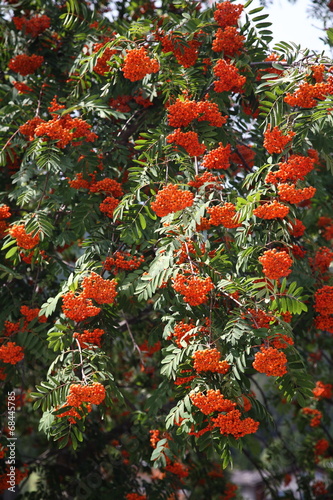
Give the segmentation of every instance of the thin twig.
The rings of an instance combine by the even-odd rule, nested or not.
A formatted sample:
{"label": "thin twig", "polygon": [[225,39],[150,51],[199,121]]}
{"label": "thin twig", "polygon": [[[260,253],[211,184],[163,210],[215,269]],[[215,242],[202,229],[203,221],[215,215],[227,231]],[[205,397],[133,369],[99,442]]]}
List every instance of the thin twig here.
{"label": "thin twig", "polygon": [[48,172],[45,178],[45,180],[41,196],[40,197],[36,210],[37,211],[38,211],[46,193],[46,191],[50,175],[50,172]]}
{"label": "thin twig", "polygon": [[83,360],[81,347],[78,339],[76,337],[75,340],[77,344],[79,352],[80,360],[81,372],[82,376],[82,380],[83,380],[86,385],[87,383],[87,379],[84,373],[83,366]]}
{"label": "thin twig", "polygon": [[242,450],[244,454],[248,459],[254,466],[257,470],[258,471],[263,482],[267,488],[270,492],[272,496],[272,498],[276,498],[274,489],[271,487],[269,479],[267,479],[263,473],[263,472],[260,467],[256,461],[244,447],[243,450]]}
{"label": "thin twig", "polygon": [[198,165],[198,161],[197,157],[194,157],[194,160],[195,172],[197,176],[199,173]]}
{"label": "thin twig", "polygon": [[135,340],[133,335],[129,324],[126,318],[124,316],[123,319],[126,325],[127,329],[128,332],[131,338],[133,345],[134,346],[133,351],[137,350],[139,354],[141,364],[144,366],[145,365],[144,360],[141,349],[139,347]]}
{"label": "thin twig", "polygon": [[7,141],[1,150],[0,154],[1,153],[2,153],[7,147],[10,143],[11,141],[19,131],[19,129],[17,129],[11,136]]}
{"label": "thin twig", "polygon": [[186,249],[187,255],[190,265],[192,274],[194,274],[194,270],[191,257],[190,258],[190,254],[188,246],[186,239],[184,242]]}

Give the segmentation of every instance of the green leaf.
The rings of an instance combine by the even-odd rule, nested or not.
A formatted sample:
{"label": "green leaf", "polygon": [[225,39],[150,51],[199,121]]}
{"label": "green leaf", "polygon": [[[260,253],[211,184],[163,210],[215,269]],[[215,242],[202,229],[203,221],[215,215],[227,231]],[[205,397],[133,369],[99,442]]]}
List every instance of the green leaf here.
{"label": "green leaf", "polygon": [[65,436],[58,441],[58,448],[61,449],[65,448],[67,446],[69,439],[69,434]]}
{"label": "green leaf", "polygon": [[6,253],[5,258],[8,259],[10,258],[17,253],[18,253],[18,248],[19,247],[15,246],[13,247]]}
{"label": "green leaf", "polygon": [[141,228],[144,230],[147,226],[146,220],[142,213],[139,213],[139,217]]}
{"label": "green leaf", "polygon": [[328,28],[326,31],[326,33],[331,44],[333,44],[333,28]]}

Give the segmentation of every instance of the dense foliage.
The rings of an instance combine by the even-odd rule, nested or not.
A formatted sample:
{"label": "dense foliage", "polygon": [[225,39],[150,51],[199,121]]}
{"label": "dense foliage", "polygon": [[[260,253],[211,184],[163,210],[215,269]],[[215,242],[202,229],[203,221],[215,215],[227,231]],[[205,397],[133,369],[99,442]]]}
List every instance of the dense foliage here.
{"label": "dense foliage", "polygon": [[0,439],[0,488],[30,499],[241,499],[241,488],[230,480],[230,466],[259,471],[262,498],[333,498],[332,385],[333,284],[332,149],[333,78],[331,60],[282,41],[270,52],[270,24],[262,8],[225,1],[212,6],[195,2],[116,2],[109,7],[106,1],[9,0],[2,5],[0,97],[1,177],[0,227],[2,240],[1,261],[0,361],[2,432]]}

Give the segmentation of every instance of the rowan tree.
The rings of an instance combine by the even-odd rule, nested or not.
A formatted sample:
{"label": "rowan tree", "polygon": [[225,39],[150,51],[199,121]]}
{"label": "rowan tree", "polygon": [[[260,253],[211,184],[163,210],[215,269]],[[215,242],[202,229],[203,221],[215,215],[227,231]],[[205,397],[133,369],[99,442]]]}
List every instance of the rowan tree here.
{"label": "rowan tree", "polygon": [[[8,490],[10,466],[14,468],[19,498],[38,499],[222,499],[241,498],[241,489],[229,479],[230,465],[260,471],[264,498],[332,498],[332,376],[333,292],[332,141],[333,78],[330,58],[282,41],[271,50],[270,23],[262,8],[225,1],[211,6],[198,2],[132,2],[29,0],[2,5],[0,116],[2,196],[0,210],[1,249],[0,376],[3,391],[0,489]],[[14,466],[10,459],[11,437],[16,436]]]}

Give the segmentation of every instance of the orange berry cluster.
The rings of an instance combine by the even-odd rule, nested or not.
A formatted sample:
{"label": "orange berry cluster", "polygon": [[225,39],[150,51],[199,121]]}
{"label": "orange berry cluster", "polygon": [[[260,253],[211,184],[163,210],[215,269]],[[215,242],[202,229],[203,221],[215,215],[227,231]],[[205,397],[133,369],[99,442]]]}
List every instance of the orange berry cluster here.
{"label": "orange berry cluster", "polygon": [[320,83],[324,80],[325,66],[324,64],[318,64],[320,65],[315,65],[311,66],[312,76],[316,82],[316,83]]}
{"label": "orange berry cluster", "polygon": [[217,103],[211,102],[207,100],[197,102],[198,118],[199,122],[203,121],[207,121],[212,126],[216,127],[220,127],[226,123],[228,116],[222,116]]}
{"label": "orange berry cluster", "polygon": [[86,385],[79,383],[75,384],[71,384],[69,390],[69,394],[66,400],[67,405],[75,407],[80,407],[82,403],[88,403],[97,405],[101,404],[104,400],[106,395],[105,387],[101,384],[95,381],[92,385]]}
{"label": "orange berry cluster", "polygon": [[133,96],[134,101],[139,105],[145,107],[143,108],[147,108],[153,105],[153,102],[149,99],[151,98],[144,98],[141,90],[138,94]]}
{"label": "orange berry cluster", "polygon": [[236,403],[224,398],[224,395],[221,394],[219,389],[215,390],[209,389],[206,394],[206,395],[201,392],[195,393],[190,394],[190,398],[193,404],[199,408],[201,412],[207,415],[215,411],[224,412],[230,412],[236,407]]}
{"label": "orange berry cluster", "polygon": [[164,36],[161,34],[156,33],[156,39],[160,41],[162,45],[162,52],[167,53],[172,52],[176,59],[179,64],[186,68],[188,68],[194,65],[198,57],[198,47],[200,46],[200,42],[196,39],[186,40],[186,45],[182,44],[183,38],[176,35],[172,35]]}
{"label": "orange berry cluster", "polygon": [[13,16],[12,20],[15,25],[16,29],[24,32],[30,35],[35,38],[46,30],[50,27],[50,18],[46,15],[41,15],[39,16],[35,16],[30,19],[26,19],[25,17],[19,17]]}
{"label": "orange berry cluster", "polygon": [[232,26],[227,26],[224,30],[220,28],[217,30],[215,39],[213,40],[212,47],[213,51],[218,52],[224,51],[224,56],[232,56],[236,55],[240,53],[240,49],[242,49],[245,38],[244,36],[239,34],[238,30]]}
{"label": "orange berry cluster", "polygon": [[125,498],[127,499],[125,500],[146,500],[147,498],[147,496],[146,495],[142,495],[135,493],[128,493]]}
{"label": "orange berry cluster", "polygon": [[214,226],[218,226],[222,225],[226,228],[236,228],[241,226],[241,223],[238,222],[238,216],[236,212],[235,206],[231,203],[228,202],[221,206],[208,207],[207,211],[210,216],[209,223]]}
{"label": "orange berry cluster", "polygon": [[104,192],[111,195],[116,198],[119,197],[123,195],[123,191],[121,186],[120,183],[113,179],[109,178],[105,178],[101,180],[94,182],[93,183],[89,185],[89,188],[90,192],[95,193]]}
{"label": "orange berry cluster", "polygon": [[211,224],[209,220],[205,217],[203,217],[202,219],[201,217],[200,223],[196,225],[196,230],[197,232],[206,231],[211,228]]}
{"label": "orange berry cluster", "polygon": [[263,271],[266,277],[277,280],[281,277],[288,276],[291,272],[290,266],[291,266],[293,262],[291,258],[285,250],[279,251],[275,248],[274,249],[265,251],[262,256],[258,260],[263,266]]}
{"label": "orange berry cluster", "polygon": [[306,228],[304,225],[297,217],[293,223],[291,223],[292,227],[291,231],[290,229],[289,231],[290,235],[296,238],[302,236],[304,233]]}
{"label": "orange berry cluster", "polygon": [[[79,413],[76,408],[71,408],[55,416],[59,418],[68,417],[68,422],[71,424],[75,424],[78,419],[82,419],[82,413]],[[80,410],[83,411],[83,410],[87,413],[92,412],[92,407],[90,403],[81,405]],[[68,406],[66,402],[63,406]],[[55,408],[58,409],[60,408]]]}
{"label": "orange berry cluster", "polygon": [[330,225],[326,227],[322,234],[323,237],[328,241],[332,240],[333,238],[333,225]]}
{"label": "orange berry cluster", "polygon": [[325,331],[329,332],[333,334],[333,316],[332,318],[333,310],[332,302],[333,292],[333,286],[325,286],[315,292],[315,300],[314,309],[320,314],[315,320],[315,324],[316,328]]}
{"label": "orange berry cluster", "polygon": [[221,353],[215,348],[210,349],[200,350],[195,352],[193,356],[194,362],[194,369],[199,373],[208,371],[222,374],[226,374],[229,370],[230,366],[227,361],[223,360],[221,362]]}
{"label": "orange berry cluster", "polygon": [[4,327],[5,327],[4,332],[3,331],[4,336],[9,337],[13,335],[19,331],[20,327],[20,323],[19,321],[15,323],[14,322],[6,321],[5,320]]}
{"label": "orange berry cluster", "polygon": [[231,154],[230,159],[232,162],[241,167],[248,169],[252,168],[254,165],[254,160],[256,153],[252,148],[253,147],[244,145],[240,144],[242,145],[237,145],[235,152]]}
{"label": "orange berry cluster", "polygon": [[308,156],[312,158],[314,160],[315,164],[320,165],[320,160],[318,151],[312,148],[309,148],[307,151]]}
{"label": "orange berry cluster", "polygon": [[168,107],[168,121],[169,125],[176,128],[188,126],[192,121],[198,117],[198,104],[196,101],[192,101],[188,99],[183,100],[178,98],[175,103]]}
{"label": "orange berry cluster", "polygon": [[329,315],[319,315],[315,320],[315,327],[320,330],[326,331],[333,334],[333,317]]}
{"label": "orange berry cluster", "polygon": [[316,192],[316,188],[310,186],[306,188],[300,189],[296,189],[295,185],[283,184],[278,184],[278,190],[279,196],[281,200],[286,201],[293,204],[301,203],[302,201],[310,199],[314,196]]}
{"label": "orange berry cluster", "polygon": [[282,132],[277,126],[272,129],[269,123],[264,134],[264,142],[263,144],[268,153],[272,154],[275,153],[282,153],[286,146],[292,139],[295,135],[295,132],[292,131],[285,135]]}
{"label": "orange berry cluster", "polygon": [[314,158],[297,155],[291,155],[286,162],[279,163],[279,170],[275,172],[269,172],[266,177],[265,180],[266,183],[278,184],[280,181],[284,182],[288,180],[294,182],[298,180],[303,180],[308,173],[313,170],[314,166],[315,160]]}
{"label": "orange berry cluster", "polygon": [[271,346],[272,346],[276,349],[284,349],[288,347],[290,345],[294,345],[294,342],[292,338],[286,335],[282,334],[278,334],[273,337],[269,337],[268,339]]}
{"label": "orange berry cluster", "polygon": [[85,276],[82,281],[82,287],[83,289],[82,296],[86,298],[93,299],[99,304],[112,304],[117,296],[116,285],[117,287],[117,282],[114,280],[107,280],[102,278],[101,276],[94,272],[90,272],[89,276]]}
{"label": "orange berry cluster", "polygon": [[[194,426],[192,426],[192,430],[189,433],[189,435],[193,435],[197,437],[199,437],[207,432],[213,431],[214,430],[214,426],[210,424],[207,425],[207,426],[201,429],[196,431],[194,430]],[[207,420],[206,420],[203,422],[207,422]]]}
{"label": "orange berry cluster", "polygon": [[214,285],[211,280],[210,277],[202,278],[191,275],[185,275],[180,273],[173,279],[173,283],[172,285],[175,291],[183,295],[184,301],[193,306],[200,305],[207,302],[208,298],[207,294],[214,289]]}
{"label": "orange berry cluster", "polygon": [[73,384],[70,387],[66,402],[63,406],[71,406],[73,407],[57,415],[58,418],[69,417],[69,423],[74,424],[76,423],[76,419],[81,419],[83,415],[76,410],[79,409],[87,413],[91,412],[92,408],[91,404],[99,405],[104,401],[106,393],[103,385],[96,382],[91,385]]}
{"label": "orange berry cluster", "polygon": [[325,439],[319,439],[315,445],[315,450],[314,450],[316,457],[321,456],[323,456],[329,447],[330,446],[329,442]]}
{"label": "orange berry cluster", "polygon": [[[97,139],[97,135],[91,131],[91,125],[82,119],[80,118],[72,118],[69,114],[61,117],[55,117],[51,120],[41,123],[36,127],[34,132],[37,137],[47,136],[49,139],[57,141],[57,146],[60,148],[65,148],[70,142],[77,141],[72,145],[80,145],[82,142],[76,139],[83,139],[87,142],[93,142]],[[22,129],[20,126],[20,130],[22,133]]]}
{"label": "orange berry cluster", "polygon": [[234,64],[230,63],[223,59],[219,59],[215,66],[213,70],[218,80],[214,81],[214,90],[217,92],[227,92],[229,91],[241,93],[243,92],[243,85],[245,84],[246,80],[245,76],[241,76],[237,68]]}
{"label": "orange berry cluster", "polygon": [[316,253],[315,256],[313,263],[316,270],[319,269],[319,271],[323,274],[328,271],[329,267],[333,260],[333,251],[326,247],[320,247]]}
{"label": "orange berry cluster", "polygon": [[86,319],[90,317],[96,316],[102,309],[93,305],[92,300],[87,298],[81,294],[75,294],[72,290],[63,295],[62,300],[63,301],[62,310],[65,316],[72,320],[76,322],[84,321]]}
{"label": "orange berry cluster", "polygon": [[[171,462],[170,458],[164,453],[166,461],[166,465],[165,469],[179,476],[179,478],[188,477],[188,470],[186,466],[179,462]],[[150,430],[150,442],[151,446],[155,449],[159,440],[163,438],[170,440],[171,438],[169,434],[164,432],[162,436],[159,430]],[[168,442],[164,443],[164,448],[169,448]],[[178,421],[179,424],[182,419]]]}
{"label": "orange berry cluster", "polygon": [[317,290],[314,296],[315,298],[315,302],[314,307],[317,312],[324,316],[327,316],[333,314],[333,286],[326,285],[321,288]]}
{"label": "orange berry cluster", "polygon": [[302,259],[306,254],[306,250],[305,252],[304,248],[299,245],[292,245],[291,250],[291,251],[293,255],[296,259]]}
{"label": "orange berry cluster", "polygon": [[257,208],[253,210],[253,214],[258,217],[264,219],[284,218],[289,212],[289,207],[281,203],[275,199],[271,202],[267,202]]}
{"label": "orange berry cluster", "polygon": [[[252,408],[252,404],[249,398],[243,394],[241,396],[242,400],[242,404],[244,412],[248,412]],[[254,394],[251,390],[251,394],[254,398],[255,396]]]}
{"label": "orange berry cluster", "polygon": [[66,108],[66,106],[61,104],[57,102],[57,95],[55,95],[51,101],[49,107],[48,105],[48,110],[50,114],[54,117],[55,117],[59,116],[57,112],[61,110]]}
{"label": "orange berry cluster", "polygon": [[289,311],[285,311],[287,312],[281,313],[282,320],[283,319],[286,323],[290,323],[292,319],[292,315]]}
{"label": "orange berry cluster", "polygon": [[178,347],[182,348],[185,347],[181,344],[184,343],[184,342],[188,344],[192,338],[193,338],[198,334],[196,333],[189,333],[194,327],[195,329],[195,324],[191,321],[188,323],[181,321],[177,323],[176,323],[173,330],[173,336]]}
{"label": "orange berry cluster", "polygon": [[229,143],[224,147],[220,141],[218,148],[214,149],[205,155],[202,162],[202,166],[208,169],[214,169],[221,170],[221,169],[225,170],[229,168],[230,164],[231,147]]}
{"label": "orange berry cluster", "polygon": [[237,24],[238,20],[239,19],[244,7],[240,4],[236,4],[232,3],[228,0],[223,2],[216,5],[216,9],[214,13],[214,18],[220,27],[225,28],[228,26],[232,26]]}
{"label": "orange berry cluster", "polygon": [[11,217],[10,207],[6,205],[2,205],[1,207],[0,205],[0,220],[3,220],[8,218]]}
{"label": "orange berry cluster", "polygon": [[147,357],[151,357],[155,352],[159,352],[161,349],[161,342],[159,341],[152,345],[149,344],[146,338],[145,341],[139,345],[139,347],[143,354]]}
{"label": "orange berry cluster", "polygon": [[251,104],[243,100],[241,103],[242,109],[245,114],[255,119],[258,118],[259,114],[259,110],[257,106],[257,103],[253,104]]}
{"label": "orange berry cluster", "polygon": [[275,348],[262,346],[260,349],[260,352],[255,353],[255,359],[252,365],[258,372],[266,374],[268,376],[282,376],[288,372],[286,367],[287,361],[286,355]]}
{"label": "orange berry cluster", "polygon": [[319,217],[318,222],[317,221],[318,227],[324,228],[323,227],[333,224],[333,219],[332,219],[329,217]]}
{"label": "orange berry cluster", "polygon": [[[98,57],[96,64],[93,69],[95,73],[99,74],[103,76],[111,70],[111,67],[108,63],[113,55],[117,54],[117,50],[109,47],[106,47],[100,57]],[[93,48],[93,52],[95,53],[99,51],[105,44],[106,43],[102,43],[98,44],[95,44]]]}
{"label": "orange berry cluster", "polygon": [[198,189],[206,184],[206,186],[205,186],[207,190],[212,189],[221,189],[222,186],[218,184],[219,179],[210,172],[208,171],[207,171],[200,175],[196,175],[194,180],[188,182],[188,185],[197,189]]}
{"label": "orange berry cluster", "polygon": [[313,394],[316,399],[331,399],[332,397],[332,393],[333,385],[331,384],[326,384],[321,381],[317,381],[315,389],[312,390]]}
{"label": "orange berry cluster", "polygon": [[191,260],[192,257],[196,256],[197,252],[193,243],[191,240],[186,240],[188,241],[182,242],[180,249],[174,251],[175,255],[178,255],[178,258],[176,262],[179,265],[189,260]]}
{"label": "orange berry cluster", "polygon": [[101,347],[101,339],[105,332],[104,330],[96,328],[93,331],[85,330],[84,329],[84,333],[79,334],[81,333],[74,332],[73,337],[74,338],[76,338],[79,342],[82,349],[91,347],[91,344],[96,346]]}
{"label": "orange berry cluster", "polygon": [[[8,490],[9,480],[10,469],[8,465],[4,474],[0,474],[0,494]],[[22,471],[19,469],[15,467],[14,476],[16,485],[20,484],[24,478],[28,477],[28,470],[26,465],[25,464],[25,469]]]}
{"label": "orange berry cluster", "polygon": [[216,103],[208,101],[192,101],[188,99],[183,100],[178,98],[175,103],[168,107],[168,122],[170,126],[178,128],[188,126],[195,118],[199,121],[208,121],[211,126],[220,127],[227,122],[227,117],[222,116]]}
{"label": "orange berry cluster", "polygon": [[100,203],[99,207],[100,211],[106,215],[110,218],[113,218],[114,212],[114,211],[119,204],[119,200],[111,196],[104,198],[103,202]]}
{"label": "orange berry cluster", "polygon": [[4,220],[0,220],[0,239],[4,237],[8,228],[8,225],[6,221]]}
{"label": "orange berry cluster", "polygon": [[27,121],[24,125],[20,126],[19,129],[22,134],[28,136],[29,140],[33,140],[34,138],[36,128],[42,123],[44,123],[44,120],[37,116],[32,119]]}
{"label": "orange berry cluster", "polygon": [[151,446],[155,449],[158,442],[161,439],[160,432],[159,430],[150,430],[150,442]]}
{"label": "orange berry cluster", "polygon": [[0,347],[0,360],[6,363],[12,364],[16,364],[24,358],[24,353],[22,347],[18,346],[15,342],[6,342],[8,343],[4,344]]}
{"label": "orange berry cluster", "polygon": [[[194,375],[184,376],[183,373],[189,373],[192,371],[190,370],[182,370],[181,373],[181,375],[175,379],[174,384],[177,385],[189,384],[190,382],[196,378],[196,376]],[[190,386],[188,385],[186,386],[183,387],[189,388]]]}
{"label": "orange berry cluster", "polygon": [[123,96],[119,96],[116,98],[110,98],[109,103],[110,107],[124,113],[129,112],[131,111],[131,107],[127,104],[132,100],[132,96],[128,95],[121,95]]}
{"label": "orange berry cluster", "polygon": [[285,97],[284,96],[284,101],[291,106],[297,106],[305,108],[312,108],[316,106],[319,100],[324,100],[328,94],[332,94],[332,82],[325,83],[324,82],[312,84],[306,82],[301,84],[298,88],[293,94],[287,93]]}
{"label": "orange berry cluster", "polygon": [[34,53],[31,57],[25,54],[20,54],[10,60],[8,66],[11,70],[23,76],[25,76],[33,73],[41,66],[44,61],[44,56],[38,56]]}
{"label": "orange berry cluster", "polygon": [[117,273],[119,269],[130,270],[138,269],[144,261],[144,256],[142,255],[138,256],[132,255],[128,252],[117,251],[119,252],[114,253],[113,257],[107,257],[103,263],[104,269],[109,271],[113,270],[114,273]]}
{"label": "orange berry cluster", "polygon": [[40,309],[38,308],[32,308],[32,309],[27,306],[23,305],[20,309],[21,314],[25,317],[25,326],[36,318],[38,318],[39,323],[43,323],[47,322],[47,319],[45,315],[43,315],[39,316]]}
{"label": "orange berry cluster", "polygon": [[8,229],[9,233],[12,237],[16,239],[17,244],[20,248],[27,249],[31,249],[38,245],[39,241],[39,237],[38,233],[34,236],[32,236],[32,232],[30,233],[26,233],[24,224],[15,224]]}
{"label": "orange berry cluster", "polygon": [[34,90],[23,82],[21,82],[13,81],[12,83],[15,88],[18,92],[20,94],[27,94],[33,91]]}
{"label": "orange berry cluster", "polygon": [[200,144],[198,138],[198,134],[192,131],[188,132],[182,132],[180,128],[177,128],[173,133],[168,135],[166,139],[167,143],[174,143],[184,148],[190,156],[201,156],[205,152],[206,148],[205,144]]}
{"label": "orange berry cluster", "polygon": [[311,489],[313,494],[315,498],[321,498],[319,497],[325,498],[328,493],[329,493],[328,489],[327,489],[324,481],[318,480],[311,485]]}
{"label": "orange berry cluster", "polygon": [[203,68],[203,73],[206,74],[208,70],[208,69],[212,64],[212,62],[210,58],[208,57],[209,58],[205,58],[202,60]]}
{"label": "orange berry cluster", "polygon": [[176,475],[180,478],[184,478],[188,477],[189,473],[188,467],[184,464],[180,462],[171,462],[173,463],[168,463],[165,468],[167,471],[171,472]]}
{"label": "orange berry cluster", "polygon": [[332,219],[328,217],[319,217],[318,222],[318,227],[322,229],[322,236],[328,241],[330,241],[333,237],[333,219]]}
{"label": "orange berry cluster", "polygon": [[127,55],[124,61],[122,69],[125,78],[126,78],[133,82],[143,79],[147,74],[155,73],[158,72],[160,67],[158,61],[154,59],[150,59],[145,48],[141,47],[140,49],[127,50]]}
{"label": "orange berry cluster", "polygon": [[[262,73],[269,72],[267,73],[279,75],[283,74],[283,70],[278,69],[271,66],[267,67],[269,68],[261,69],[258,71],[257,80],[260,81],[262,77]],[[280,61],[280,63],[285,63],[286,61],[285,59],[281,59],[276,53],[272,53],[264,59],[264,62],[271,62]],[[273,76],[272,79],[274,78]]]}
{"label": "orange berry cluster", "polygon": [[317,427],[320,425],[322,417],[322,412],[316,409],[306,407],[301,410],[304,415],[308,415],[311,416],[310,426],[313,427]]}
{"label": "orange berry cluster", "polygon": [[155,201],[151,203],[151,207],[158,216],[161,217],[168,215],[168,214],[177,212],[193,205],[194,194],[189,191],[183,191],[179,189],[178,185],[174,184],[169,184],[157,193]]}
{"label": "orange berry cluster", "polygon": [[275,317],[271,314],[269,314],[264,311],[260,309],[256,309],[250,308],[246,311],[250,314],[250,318],[252,325],[255,329],[264,328],[269,328],[270,324],[274,321],[275,321]]}
{"label": "orange berry cluster", "polygon": [[244,436],[248,434],[255,433],[258,429],[260,423],[256,421],[249,417],[241,420],[241,412],[235,409],[230,411],[225,415],[221,413],[215,418],[211,418],[214,423],[214,427],[218,427],[221,434],[226,435],[230,434],[237,439]]}
{"label": "orange berry cluster", "polygon": [[89,189],[91,185],[91,182],[83,178],[83,174],[81,173],[76,173],[75,178],[72,180],[68,179],[69,186],[75,189]]}
{"label": "orange berry cluster", "polygon": [[227,483],[223,494],[223,500],[231,500],[235,498],[236,498],[238,487],[238,486],[232,483]]}

